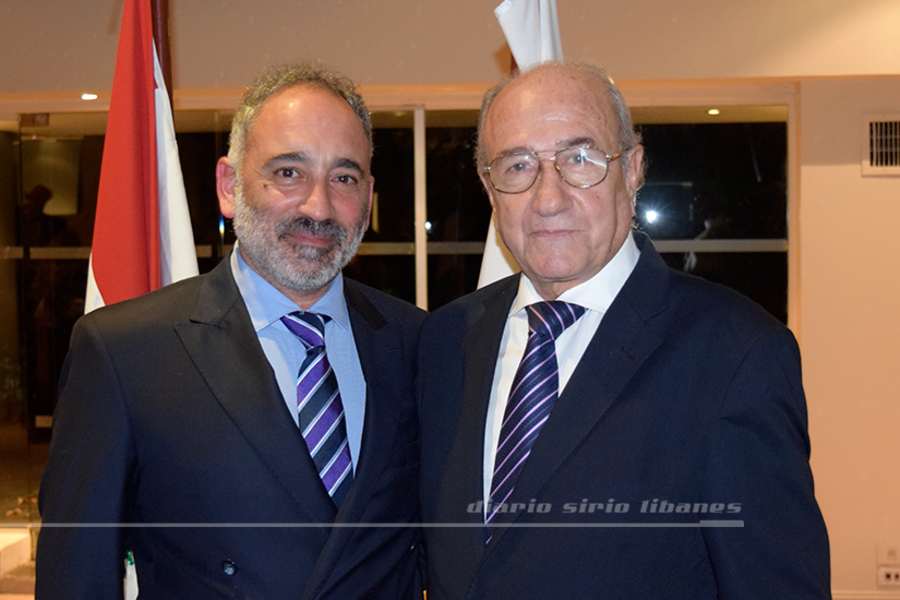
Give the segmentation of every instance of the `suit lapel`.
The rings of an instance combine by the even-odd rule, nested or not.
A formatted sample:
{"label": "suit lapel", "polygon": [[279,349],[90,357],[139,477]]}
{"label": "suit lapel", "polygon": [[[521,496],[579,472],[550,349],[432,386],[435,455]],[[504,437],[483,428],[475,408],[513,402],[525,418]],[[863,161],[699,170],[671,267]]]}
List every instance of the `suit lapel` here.
{"label": "suit lapel", "polygon": [[[469,475],[458,478],[466,483],[458,490],[459,495],[452,503],[456,506],[467,506],[484,498],[483,474],[484,470],[484,445],[486,421],[495,368],[510,307],[515,298],[518,287],[519,276],[514,276],[497,284],[498,288],[487,296],[473,313],[470,322],[466,324],[466,334],[463,346],[464,374],[462,397],[463,405],[458,427],[459,434],[450,455],[461,457],[461,463],[454,466]],[[484,550],[485,531],[479,527],[467,528],[471,533],[473,548],[479,558]],[[484,524],[483,512],[467,513],[469,521],[474,524]]]}
{"label": "suit lapel", "polygon": [[231,274],[230,261],[224,260],[206,277],[201,285],[196,306],[189,322],[179,324],[175,328],[187,351],[218,401],[247,441],[281,484],[285,487],[311,522],[332,522],[336,513],[335,506],[322,487],[308,484],[319,477],[300,433],[287,411],[272,370],[260,346],[245,306]]}
{"label": "suit lapel", "polygon": [[398,339],[394,328],[352,281],[344,278],[344,289],[355,343],[366,382],[365,414],[363,432],[353,485],[342,505],[338,519],[342,521],[356,521],[369,501],[369,495],[376,485],[389,458],[386,448],[390,448],[397,433],[397,420],[398,410],[393,404],[401,395],[394,391],[393,386],[396,380],[386,375],[394,371],[399,360]]}
{"label": "suit lapel", "polygon": [[[334,521],[340,524],[356,523],[360,521],[366,508],[370,503],[372,493],[381,488],[379,481],[388,462],[394,458],[389,452],[398,433],[400,415],[407,409],[397,406],[398,399],[410,398],[410,391],[395,388],[401,382],[389,374],[396,372],[401,356],[400,339],[396,325],[388,322],[359,287],[351,280],[344,278],[343,284],[354,339],[366,382],[365,418],[359,455],[353,483]],[[345,553],[347,544],[351,542],[357,531],[352,527],[337,527],[332,529],[329,539],[308,579],[302,598],[316,598],[326,581],[335,574],[335,566]]]}

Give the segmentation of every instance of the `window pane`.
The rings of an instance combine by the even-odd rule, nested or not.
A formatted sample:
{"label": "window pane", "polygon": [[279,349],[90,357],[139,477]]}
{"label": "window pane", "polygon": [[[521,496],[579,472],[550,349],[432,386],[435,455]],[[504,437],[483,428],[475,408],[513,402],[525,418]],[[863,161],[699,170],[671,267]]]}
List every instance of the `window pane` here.
{"label": "window pane", "polygon": [[648,163],[646,183],[638,196],[638,218],[641,228],[654,239],[785,238],[787,205],[786,161],[787,153],[786,122],[771,123],[667,124],[640,125],[645,147],[645,159]]}
{"label": "window pane", "polygon": [[441,255],[429,255],[428,260],[428,308],[432,311],[476,289],[480,272],[482,258],[482,254],[443,254]]}
{"label": "window pane", "polygon": [[34,417],[52,415],[56,402],[57,384],[75,321],[84,313],[84,301],[88,260],[25,260],[21,262],[22,300],[22,338],[24,345],[26,385],[29,426],[34,427]]}
{"label": "window pane", "polygon": [[364,242],[414,242],[414,158],[413,111],[372,113],[374,131],[374,154],[372,164],[372,172],[375,179],[375,196],[370,227],[365,236]]}
{"label": "window pane", "polygon": [[[218,159],[227,153],[227,136],[225,136],[225,147],[219,148],[223,135],[213,132],[178,133],[176,137],[180,156],[186,196],[188,200],[195,245],[211,245],[214,249],[222,242],[219,230],[220,216],[216,186],[215,170]],[[233,232],[229,231],[228,244],[234,243]],[[207,271],[200,265],[201,272]]]}
{"label": "window pane", "polygon": [[407,255],[381,256],[375,255],[356,255],[342,272],[348,277],[414,304],[416,299],[415,270],[415,256]]}
{"label": "window pane", "polygon": [[428,221],[430,225],[429,242],[446,242],[469,241],[484,242],[491,214],[489,201],[478,176],[474,156],[478,111],[428,111],[426,120]]}
{"label": "window pane", "polygon": [[662,254],[664,261],[671,267],[732,288],[752,299],[783,323],[787,323],[787,253],[758,253],[670,253]]}

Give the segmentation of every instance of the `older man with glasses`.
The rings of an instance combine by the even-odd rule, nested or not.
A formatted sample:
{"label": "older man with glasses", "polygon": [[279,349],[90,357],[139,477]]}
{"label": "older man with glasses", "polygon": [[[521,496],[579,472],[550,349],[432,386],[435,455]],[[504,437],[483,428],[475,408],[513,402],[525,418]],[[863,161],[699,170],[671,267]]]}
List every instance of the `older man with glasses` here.
{"label": "older man with glasses", "polygon": [[642,182],[643,150],[620,92],[603,72],[589,66],[546,63],[488,91],[481,112],[477,161],[500,234],[523,271],[439,309],[425,321],[420,338],[418,395],[422,433],[422,507],[425,529],[429,600],[473,598],[738,599],[830,597],[828,538],[813,492],[806,411],[797,345],[791,333],[762,309],[735,292],[668,269],[646,236],[632,230],[636,194]]}

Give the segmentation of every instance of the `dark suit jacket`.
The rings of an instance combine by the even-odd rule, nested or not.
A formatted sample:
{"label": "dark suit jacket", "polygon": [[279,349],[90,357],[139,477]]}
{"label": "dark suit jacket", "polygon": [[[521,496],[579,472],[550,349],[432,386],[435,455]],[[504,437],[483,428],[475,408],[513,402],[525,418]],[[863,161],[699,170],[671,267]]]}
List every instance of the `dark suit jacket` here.
{"label": "dark suit jacket", "polygon": [[[422,507],[425,529],[429,600],[571,598],[697,600],[711,599],[830,598],[828,539],[814,495],[798,349],[790,332],[749,300],[729,290],[668,269],[644,235],[635,236],[642,254],[634,271],[617,296],[538,437],[513,492],[506,513],[486,547],[481,506],[484,428],[492,380],[506,316],[518,290],[518,277],[508,278],[436,311],[425,321],[420,339],[419,394],[422,449]],[[719,520],[715,527],[700,527],[700,521]]]}
{"label": "dark suit jacket", "polygon": [[412,597],[418,533],[414,527],[352,527],[354,523],[415,523],[419,518],[416,494],[418,462],[417,419],[414,396],[416,339],[424,313],[409,304],[345,279],[345,296],[367,388],[364,434],[354,483],[339,512],[325,492],[299,431],[293,423],[225,259],[209,274],[174,284],[149,295],[91,313],[78,322],[61,381],[61,395],[54,417],[53,439],[39,498],[44,523],[102,523],[101,527],[43,527],[39,539],[37,558],[37,598],[49,600],[121,598],[124,549],[134,550],[141,600],[187,598],[339,599]]}

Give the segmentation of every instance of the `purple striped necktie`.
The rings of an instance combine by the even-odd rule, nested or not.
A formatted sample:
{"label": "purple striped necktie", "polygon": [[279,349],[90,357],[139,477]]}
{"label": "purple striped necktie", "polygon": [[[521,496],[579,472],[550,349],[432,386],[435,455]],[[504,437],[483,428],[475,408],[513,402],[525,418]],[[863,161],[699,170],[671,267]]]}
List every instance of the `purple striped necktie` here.
{"label": "purple striped necktie", "polygon": [[293,312],[281,318],[286,327],[303,343],[307,350],[307,356],[299,371],[297,385],[297,397],[300,428],[323,484],[336,505],[340,506],[352,482],[353,474],[343,409],[336,376],[328,360],[325,349],[324,330],[327,316],[308,312]]}
{"label": "purple striped necktie", "polygon": [[526,307],[529,324],[529,332],[525,352],[514,377],[501,428],[495,459],[489,504],[486,514],[487,543],[491,538],[491,525],[511,495],[516,482],[530,451],[558,396],[559,387],[558,368],[554,341],[585,312],[584,307],[560,301],[534,303]]}

